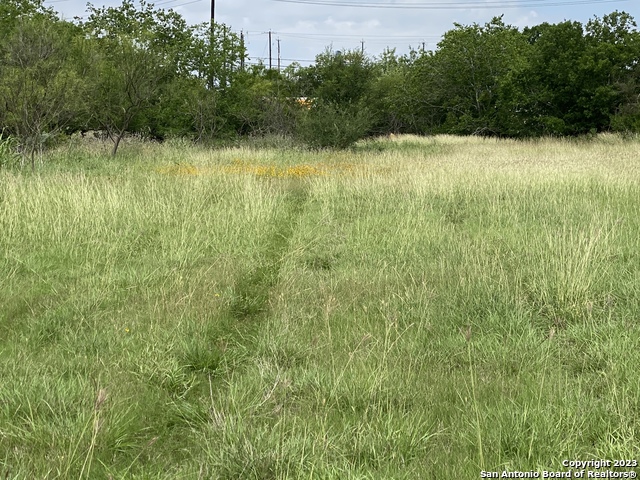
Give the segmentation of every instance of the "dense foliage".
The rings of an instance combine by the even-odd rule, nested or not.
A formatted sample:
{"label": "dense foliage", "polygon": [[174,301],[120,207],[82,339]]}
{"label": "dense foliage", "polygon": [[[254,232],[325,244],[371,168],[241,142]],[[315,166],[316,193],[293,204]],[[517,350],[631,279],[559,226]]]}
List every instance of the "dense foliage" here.
{"label": "dense foliage", "polygon": [[435,51],[416,50],[401,56],[390,50],[373,59],[357,51],[335,52],[329,49],[318,55],[313,66],[293,65],[281,71],[258,66],[245,67],[247,54],[241,37],[225,25],[188,25],[178,13],[156,8],[151,4],[126,0],[118,7],[96,7],[88,3],[86,20],[63,21],[40,0],[3,0],[0,6],[0,132],[15,139],[25,157],[32,158],[53,142],[75,132],[98,131],[113,141],[114,156],[123,137],[129,133],[157,139],[173,136],[187,137],[197,141],[225,141],[244,136],[279,135],[316,147],[345,147],[366,136],[394,133],[448,133],[514,137],[591,134],[603,131],[639,132],[640,124],[640,33],[632,16],[617,11],[583,25],[578,22],[546,23],[520,30],[496,18],[484,25],[456,25],[445,34]]}

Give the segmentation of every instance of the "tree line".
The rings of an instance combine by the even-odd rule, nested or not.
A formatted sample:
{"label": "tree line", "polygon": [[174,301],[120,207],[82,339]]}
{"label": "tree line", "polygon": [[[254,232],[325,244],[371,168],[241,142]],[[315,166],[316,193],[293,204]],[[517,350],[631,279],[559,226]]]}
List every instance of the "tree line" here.
{"label": "tree line", "polygon": [[76,132],[100,131],[113,142],[114,156],[124,136],[134,134],[160,140],[170,137],[187,137],[197,142],[222,142],[246,136],[281,135],[314,147],[346,147],[361,138],[392,133],[482,135],[504,137],[573,136],[608,131],[640,133],[640,34],[631,15],[617,11],[585,23],[569,21],[517,29],[497,17],[485,24],[457,25],[446,33],[434,51],[415,49],[402,56],[390,49],[373,59],[359,50],[339,52],[329,48],[317,56],[314,64],[307,67],[294,64],[280,71],[257,65],[250,66],[242,37],[223,24],[190,25],[175,11],[155,8],[150,2],[126,0],[118,7],[98,7],[88,3],[85,19],[63,20],[40,0],[1,0],[0,15],[0,143],[12,139],[23,154],[30,159],[49,146]]}

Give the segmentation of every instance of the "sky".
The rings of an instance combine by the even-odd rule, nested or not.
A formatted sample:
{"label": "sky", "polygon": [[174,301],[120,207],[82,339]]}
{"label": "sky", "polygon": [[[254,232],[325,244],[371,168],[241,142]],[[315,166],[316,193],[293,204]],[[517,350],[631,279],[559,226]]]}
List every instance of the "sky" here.
{"label": "sky", "polygon": [[[569,20],[585,23],[595,16],[601,17],[616,10],[630,13],[640,24],[640,0],[223,0],[215,0],[215,22],[227,24],[236,33],[244,32],[250,63],[262,62],[269,66],[269,31],[271,31],[271,61],[274,68],[278,66],[278,42],[280,49],[280,67],[296,62],[304,66],[313,63],[315,56],[329,48],[336,50],[364,49],[367,55],[375,58],[387,48],[395,48],[398,54],[407,53],[411,47],[435,50],[443,34],[454,27],[454,22],[465,25],[488,23],[493,17],[503,15],[504,23],[521,28],[546,22],[553,23]],[[209,21],[212,0],[150,0],[156,7],[175,10],[191,25]],[[45,0],[45,5],[52,7],[63,19],[86,16],[86,0]],[[95,6],[118,6],[122,0],[92,0]],[[370,6],[358,8],[355,4]]]}

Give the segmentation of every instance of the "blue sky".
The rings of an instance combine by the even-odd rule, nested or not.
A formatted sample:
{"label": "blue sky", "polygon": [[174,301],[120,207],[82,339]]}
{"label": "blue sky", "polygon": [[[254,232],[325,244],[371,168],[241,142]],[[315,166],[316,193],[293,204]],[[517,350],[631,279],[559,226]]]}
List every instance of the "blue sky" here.
{"label": "blue sky", "polygon": [[[268,30],[272,30],[272,58],[275,67],[277,55],[277,40],[280,39],[281,63],[283,67],[295,61],[306,66],[329,45],[335,50],[362,48],[363,40],[365,51],[372,56],[378,55],[387,47],[395,47],[399,53],[406,53],[410,46],[421,47],[424,41],[427,49],[434,50],[442,34],[453,27],[454,22],[464,24],[485,23],[495,16],[504,15],[504,22],[521,28],[545,22],[555,23],[565,20],[575,20],[585,23],[595,15],[599,17],[616,10],[629,12],[640,24],[640,0],[614,1],[603,3],[584,3],[589,0],[466,0],[475,5],[490,4],[499,6],[487,8],[408,9],[404,8],[363,8],[289,3],[272,0],[215,0],[216,21],[227,24],[236,32],[244,31],[250,59],[255,62],[261,59],[268,64],[269,49]],[[156,7],[172,8],[181,14],[190,25],[209,20],[211,0],[156,0]],[[86,0],[50,0],[45,2],[65,18],[86,15]],[[375,3],[417,3],[438,2],[445,5],[460,4],[460,0],[343,0],[344,2]],[[122,0],[93,0],[94,5],[118,6]],[[527,3],[528,7],[506,8],[507,3]],[[544,6],[560,2],[577,4],[566,6]],[[329,3],[334,0],[318,0]]]}

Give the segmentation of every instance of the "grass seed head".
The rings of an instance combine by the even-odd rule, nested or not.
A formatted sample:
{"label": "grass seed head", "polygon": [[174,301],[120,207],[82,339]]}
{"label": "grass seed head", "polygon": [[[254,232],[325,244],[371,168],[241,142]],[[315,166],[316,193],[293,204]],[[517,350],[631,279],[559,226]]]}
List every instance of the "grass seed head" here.
{"label": "grass seed head", "polygon": [[107,394],[106,390],[102,387],[98,392],[98,393],[94,407],[95,412],[99,411],[106,400],[108,395]]}
{"label": "grass seed head", "polygon": [[460,331],[463,336],[467,342],[470,342],[472,336],[472,332],[471,325],[467,326],[469,327],[463,329],[461,326]]}

